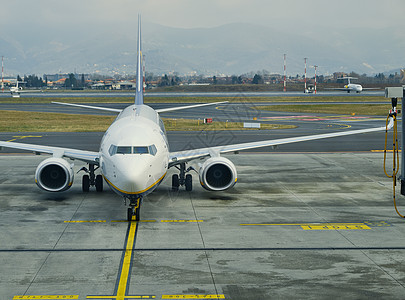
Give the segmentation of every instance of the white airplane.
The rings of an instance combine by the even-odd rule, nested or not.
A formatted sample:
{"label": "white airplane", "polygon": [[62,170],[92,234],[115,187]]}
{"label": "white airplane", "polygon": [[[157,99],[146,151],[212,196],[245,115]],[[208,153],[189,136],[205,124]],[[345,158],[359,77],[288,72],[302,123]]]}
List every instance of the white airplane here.
{"label": "white airplane", "polygon": [[[64,104],[78,107],[104,110],[119,113],[116,119],[107,130],[104,135],[98,152],[58,147],[11,142],[0,141],[0,147],[6,147],[31,151],[38,154],[43,153],[53,155],[39,164],[35,173],[35,181],[39,188],[51,192],[65,191],[72,186],[74,176],[73,165],[65,159],[84,161],[90,168],[82,168],[88,173],[82,177],[82,191],[88,193],[90,186],[95,186],[97,192],[103,191],[103,180],[105,180],[112,190],[129,201],[127,216],[128,220],[139,220],[140,206],[143,198],[157,188],[167,174],[169,168],[177,168],[180,173],[172,175],[172,189],[177,191],[181,185],[188,191],[192,191],[192,177],[189,173],[194,168],[186,166],[191,160],[206,158],[199,168],[199,181],[203,188],[212,191],[222,191],[233,187],[237,181],[237,172],[233,163],[227,158],[220,156],[225,153],[236,153],[241,150],[342,136],[385,130],[385,126],[383,127],[280,139],[212,147],[173,152],[169,151],[169,146],[164,125],[158,113],[207,105],[218,104],[214,103],[168,108],[155,110],[144,104],[142,84],[143,80],[140,17],[138,23],[138,36],[137,73],[135,103],[122,110],[116,109],[74,104]],[[96,169],[100,173],[96,176]]]}
{"label": "white airplane", "polygon": [[341,80],[347,79],[348,81],[348,83],[342,88],[331,88],[329,89],[345,91],[348,93],[353,92],[360,93],[364,90],[378,90],[378,88],[363,88],[362,85],[358,84],[351,83],[350,80],[351,79],[358,79],[354,77],[342,77],[337,79],[339,80],[343,79]]}
{"label": "white airplane", "polygon": [[21,86],[18,84],[27,83],[23,81],[17,81],[16,84],[16,86],[10,87],[9,91],[10,91],[12,97],[15,98],[19,98],[21,93],[29,93],[38,92],[42,92],[42,90],[23,90],[22,86]]}
{"label": "white airplane", "polygon": [[16,86],[10,87],[9,91],[10,91],[12,97],[17,98],[21,97],[20,96],[21,90],[22,92],[22,87],[18,85],[20,84],[18,83],[25,83],[22,81],[17,81],[16,84]]}

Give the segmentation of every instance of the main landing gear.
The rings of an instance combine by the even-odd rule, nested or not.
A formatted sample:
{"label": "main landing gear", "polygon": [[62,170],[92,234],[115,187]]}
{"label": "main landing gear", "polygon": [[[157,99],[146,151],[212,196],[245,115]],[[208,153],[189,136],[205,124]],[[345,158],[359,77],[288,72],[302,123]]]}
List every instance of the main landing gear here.
{"label": "main landing gear", "polygon": [[142,200],[142,198],[139,198],[135,199],[129,199],[130,203],[129,206],[130,206],[127,210],[127,219],[129,222],[132,221],[139,221],[140,219],[140,208]]}
{"label": "main landing gear", "polygon": [[89,164],[89,170],[85,167],[81,168],[78,172],[83,171],[87,173],[86,175],[83,175],[82,180],[82,191],[85,192],[89,192],[90,188],[90,186],[95,186],[97,192],[102,192],[103,190],[103,179],[102,175],[95,175],[95,171],[100,167],[95,168],[95,164]]}
{"label": "main landing gear", "polygon": [[179,190],[179,186],[185,186],[186,191],[192,191],[192,175],[190,174],[185,174],[187,173],[191,171],[191,170],[196,171],[193,167],[190,166],[190,167],[186,169],[186,164],[181,162],[180,167],[175,166],[180,172],[180,174],[173,174],[172,177],[172,189],[173,191],[177,191]]}

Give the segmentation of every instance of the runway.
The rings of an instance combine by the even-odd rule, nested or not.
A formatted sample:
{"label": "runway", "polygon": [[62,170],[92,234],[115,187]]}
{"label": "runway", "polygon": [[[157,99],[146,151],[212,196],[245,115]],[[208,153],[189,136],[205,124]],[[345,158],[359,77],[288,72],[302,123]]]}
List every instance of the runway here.
{"label": "runway", "polygon": [[[103,193],[81,193],[81,174],[77,174],[72,188],[62,193],[49,193],[39,190],[34,182],[35,169],[47,156],[38,156],[5,149],[0,152],[0,283],[0,299],[241,299],[397,299],[405,293],[405,269],[401,264],[405,249],[405,221],[396,215],[392,203],[392,181],[385,177],[382,167],[383,154],[372,150],[382,150],[384,146],[384,132],[293,144],[227,156],[237,167],[238,181],[234,188],[223,192],[208,192],[200,186],[197,174],[193,174],[193,192],[171,191],[171,170],[155,192],[144,199],[141,212],[142,222],[126,222],[126,207],[122,199],[107,188]],[[172,151],[217,145],[381,126],[385,118],[355,118],[326,115],[290,114],[278,112],[258,112],[237,103],[220,109],[210,108],[201,113],[190,109],[190,117],[212,116],[218,119],[249,120],[256,117],[263,121],[299,125],[293,130],[169,132],[168,137]],[[97,151],[103,132],[69,133],[19,133],[0,133],[0,140],[9,140]],[[75,160],[75,173],[85,164]],[[199,160],[192,164],[197,170]],[[398,195],[400,205],[405,200]]]}

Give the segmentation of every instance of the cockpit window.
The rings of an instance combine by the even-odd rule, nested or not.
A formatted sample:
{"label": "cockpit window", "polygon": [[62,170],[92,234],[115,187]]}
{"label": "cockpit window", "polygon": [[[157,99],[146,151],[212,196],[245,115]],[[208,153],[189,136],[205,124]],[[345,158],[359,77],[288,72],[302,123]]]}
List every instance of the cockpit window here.
{"label": "cockpit window", "polygon": [[148,147],[149,149],[149,153],[154,156],[156,155],[157,151],[157,149],[155,145],[154,144]]}
{"label": "cockpit window", "polygon": [[111,157],[112,156],[116,153],[117,147],[118,146],[112,145],[111,145],[109,149],[109,153]]}
{"label": "cockpit window", "polygon": [[121,146],[111,145],[109,149],[109,153],[111,157],[112,156],[116,154],[150,154],[154,156],[156,155],[157,151],[157,149],[155,145],[147,146]]}
{"label": "cockpit window", "polygon": [[149,153],[148,148],[149,147],[143,146],[134,146],[133,149],[133,154],[145,154]]}
{"label": "cockpit window", "polygon": [[131,148],[133,147],[127,146],[118,146],[116,152],[116,154],[131,154]]}

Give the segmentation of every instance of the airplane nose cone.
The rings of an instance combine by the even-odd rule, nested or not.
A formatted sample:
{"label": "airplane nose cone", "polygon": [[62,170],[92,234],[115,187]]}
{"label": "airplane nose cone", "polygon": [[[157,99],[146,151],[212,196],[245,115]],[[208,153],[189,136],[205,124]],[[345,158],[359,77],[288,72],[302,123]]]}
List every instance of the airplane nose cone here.
{"label": "airplane nose cone", "polygon": [[126,192],[132,193],[136,193],[143,192],[147,187],[147,180],[149,176],[149,172],[148,171],[149,165],[144,162],[145,161],[139,160],[129,160],[125,159],[127,160],[121,162],[117,167],[118,175],[118,184],[120,185],[120,189]]}

